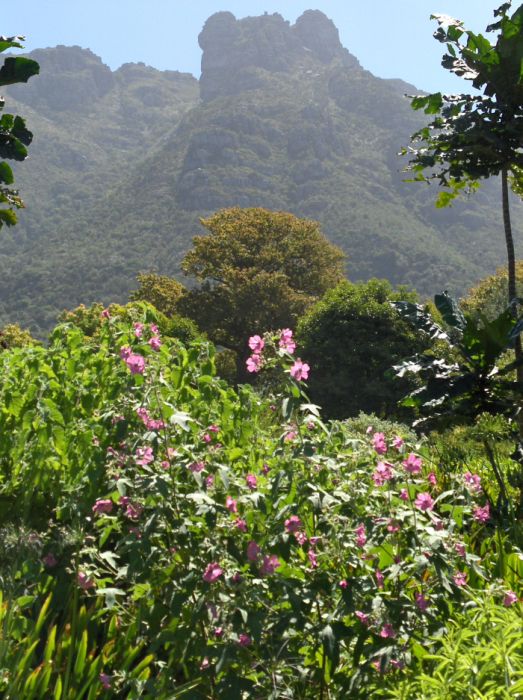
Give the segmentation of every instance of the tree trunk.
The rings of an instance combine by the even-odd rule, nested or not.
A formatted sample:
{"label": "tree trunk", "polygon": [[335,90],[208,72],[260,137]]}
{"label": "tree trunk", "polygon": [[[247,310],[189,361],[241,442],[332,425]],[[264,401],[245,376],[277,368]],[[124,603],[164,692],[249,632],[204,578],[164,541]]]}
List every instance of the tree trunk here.
{"label": "tree trunk", "polygon": [[[514,302],[512,308],[513,314],[517,319],[518,311],[518,306],[515,300],[517,295],[516,286],[516,270],[514,244],[511,223],[508,190],[508,169],[505,165],[501,172],[502,182],[502,201],[503,219],[505,236],[507,255],[508,279],[508,297],[509,303]],[[521,338],[519,334],[515,341],[515,357],[516,361],[520,360],[523,354],[522,349]],[[517,366],[517,381],[520,386],[521,393],[523,396],[523,365]],[[518,421],[520,438],[523,439],[523,408],[520,403],[520,410],[518,414]]]}

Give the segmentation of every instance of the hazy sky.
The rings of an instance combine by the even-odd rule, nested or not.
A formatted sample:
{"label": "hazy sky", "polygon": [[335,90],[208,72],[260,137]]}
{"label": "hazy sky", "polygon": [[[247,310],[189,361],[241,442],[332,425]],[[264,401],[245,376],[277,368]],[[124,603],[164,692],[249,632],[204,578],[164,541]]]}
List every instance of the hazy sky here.
{"label": "hazy sky", "polygon": [[4,35],[22,34],[26,36],[27,49],[75,44],[92,50],[114,69],[126,62],[142,61],[157,68],[187,71],[199,77],[201,53],[196,39],[207,17],[217,11],[230,10],[237,18],[276,11],[292,22],[306,9],[320,9],[338,26],[343,45],[356,55],[362,65],[380,77],[401,78],[429,91],[461,91],[469,85],[450,75],[439,66],[443,46],[431,37],[437,23],[429,20],[431,13],[444,13],[464,20],[467,27],[477,32],[483,31],[493,18],[492,12],[502,1],[478,0],[283,0],[276,2],[268,0],[24,0],[10,4],[9,12],[3,12],[0,33]]}

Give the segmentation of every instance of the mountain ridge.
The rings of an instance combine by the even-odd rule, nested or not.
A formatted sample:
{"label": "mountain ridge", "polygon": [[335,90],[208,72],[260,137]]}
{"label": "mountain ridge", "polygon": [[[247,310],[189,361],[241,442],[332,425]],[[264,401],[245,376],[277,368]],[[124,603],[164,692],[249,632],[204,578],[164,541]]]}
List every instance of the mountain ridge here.
{"label": "mountain ridge", "polygon": [[217,13],[208,19],[199,37],[203,50],[201,79],[175,71],[162,71],[140,64],[125,64],[113,72],[91,51],[71,46],[37,50],[43,77],[9,90],[6,108],[24,115],[35,135],[30,161],[16,168],[17,184],[29,207],[20,215],[21,225],[4,235],[0,264],[0,319],[4,322],[17,320],[41,333],[51,326],[58,311],[84,301],[124,301],[137,273],[151,268],[180,278],[179,265],[193,235],[202,232],[197,219],[225,206],[264,206],[319,220],[328,237],[348,252],[348,277],[362,280],[374,275],[416,286],[425,295],[447,288],[459,292],[504,261],[503,238],[495,183],[487,183],[470,203],[460,202],[451,210],[438,211],[433,207],[436,189],[404,184],[397,152],[424,121],[423,115],[413,113],[403,93],[419,91],[401,80],[373,77],[341,43],[335,25],[320,11],[308,11],[292,25],[278,14],[237,20],[232,13]]}

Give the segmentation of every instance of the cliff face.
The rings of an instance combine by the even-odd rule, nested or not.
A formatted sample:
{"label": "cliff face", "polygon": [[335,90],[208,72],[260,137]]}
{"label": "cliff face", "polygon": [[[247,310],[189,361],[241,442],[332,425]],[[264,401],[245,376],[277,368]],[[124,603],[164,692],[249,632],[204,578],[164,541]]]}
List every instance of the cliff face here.
{"label": "cliff face", "polygon": [[337,28],[321,11],[306,11],[293,26],[278,13],[237,20],[231,12],[219,12],[209,18],[199,36],[199,43],[203,51],[200,85],[202,99],[206,101],[225,96],[238,94],[246,90],[258,88],[269,82],[273,73],[289,73],[301,66],[312,65],[318,60],[326,64],[336,60],[347,68],[360,69],[357,59],[341,45]]}

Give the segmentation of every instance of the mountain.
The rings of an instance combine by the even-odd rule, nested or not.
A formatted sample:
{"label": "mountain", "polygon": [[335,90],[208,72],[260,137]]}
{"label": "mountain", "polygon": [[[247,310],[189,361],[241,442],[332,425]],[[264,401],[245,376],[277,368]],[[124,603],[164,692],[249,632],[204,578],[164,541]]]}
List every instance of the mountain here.
{"label": "mountain", "polygon": [[321,12],[308,10],[292,25],[277,13],[237,20],[229,11],[210,16],[198,39],[203,52],[201,80],[175,71],[162,72],[141,64],[126,64],[113,73],[95,54],[75,46],[38,50],[30,55],[41,63],[41,75],[9,90],[7,108],[24,115],[35,135],[30,160],[16,167],[17,183],[28,207],[20,215],[21,224],[3,235],[0,262],[0,322],[16,320],[40,333],[51,326],[58,311],[84,301],[124,301],[139,271],[151,269],[179,277],[179,264],[194,235],[201,232],[198,219],[224,206],[261,206],[319,220],[328,237],[347,251],[347,276],[354,280],[377,276],[414,286],[426,296],[446,288],[460,293],[505,260],[497,183],[488,183],[472,198],[444,211],[433,207],[437,188],[405,183],[398,151],[428,118],[412,111],[404,95],[420,91],[401,80],[384,80],[371,75],[340,42],[336,26]]}

